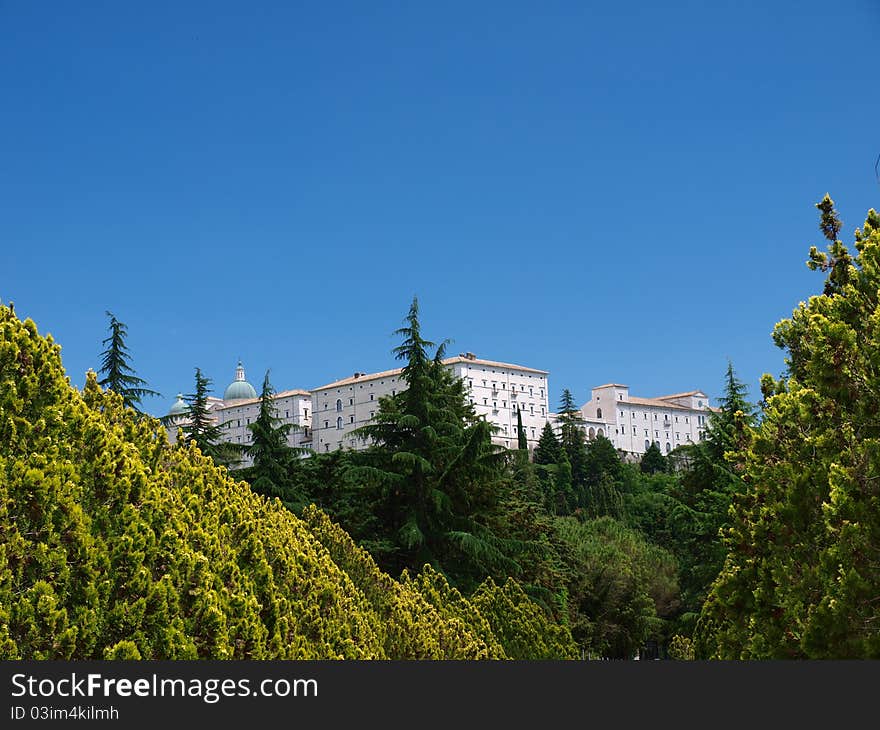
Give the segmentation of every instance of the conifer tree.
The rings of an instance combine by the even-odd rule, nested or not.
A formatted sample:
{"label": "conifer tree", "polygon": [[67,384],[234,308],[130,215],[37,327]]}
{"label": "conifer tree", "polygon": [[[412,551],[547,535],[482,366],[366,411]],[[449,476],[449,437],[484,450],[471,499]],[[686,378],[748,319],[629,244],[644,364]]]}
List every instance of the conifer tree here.
{"label": "conifer tree", "polygon": [[582,426],[583,420],[580,409],[576,406],[573,395],[568,389],[563,389],[558,415],[560,424],[560,442],[571,467],[572,482],[575,490],[582,488],[586,483],[586,466],[587,458],[586,445]]}
{"label": "conifer tree", "polygon": [[533,462],[537,465],[545,465],[556,464],[560,460],[561,454],[561,446],[549,421],[544,426],[533,456]]}
{"label": "conifer tree", "polygon": [[517,424],[518,448],[527,452],[528,448],[527,436],[523,427],[521,410],[518,406],[517,411]]}
{"label": "conifer tree", "polygon": [[830,242],[827,254],[810,249],[809,267],[827,272],[823,293],[800,303],[789,318],[778,323],[773,333],[775,343],[786,350],[787,375],[778,379],[766,374],[761,381],[764,402],[760,422],[754,430],[744,429],[733,461],[747,486],[745,494],[734,499],[732,524],[725,534],[726,560],[703,608],[695,639],[699,656],[728,658],[880,658],[880,633],[877,629],[877,597],[880,593],[880,515],[877,492],[880,447],[878,353],[880,349],[880,215],[871,209],[862,230],[855,230],[855,257],[836,239],[841,226],[828,196],[819,203],[822,232]]}
{"label": "conifer tree", "polygon": [[106,314],[110,319],[109,336],[101,342],[107,348],[101,353],[102,361],[99,374],[104,376],[97,382],[101,386],[122,396],[124,406],[131,408],[140,413],[141,400],[145,397],[161,395],[146,387],[146,381],[136,375],[130,363],[130,354],[126,344],[127,326],[119,320],[108,310]]}
{"label": "conifer tree", "polygon": [[215,463],[229,466],[236,464],[241,449],[236,445],[223,441],[222,424],[217,423],[210,413],[208,399],[212,382],[197,366],[195,370],[195,387],[194,392],[186,395],[184,399],[188,406],[187,420],[182,429],[186,443],[195,442],[203,454],[213,459]]}
{"label": "conifer tree", "polygon": [[288,439],[290,432],[296,428],[295,424],[284,424],[279,416],[274,398],[275,392],[266,371],[260,395],[260,408],[258,416],[248,427],[252,435],[251,443],[242,450],[253,459],[253,466],[243,471],[242,475],[257,493],[280,498],[289,509],[298,512],[306,505],[306,500],[298,491],[294,475],[301,451],[289,446]]}
{"label": "conifer tree", "polygon": [[366,483],[360,498],[372,500],[362,508],[376,515],[383,534],[373,537],[375,546],[388,548],[376,556],[393,575],[403,569],[418,570],[427,563],[446,573],[459,587],[472,587],[488,575],[507,575],[519,569],[512,555],[516,548],[493,531],[491,526],[500,522],[503,472],[505,454],[491,443],[492,426],[476,415],[465,394],[464,384],[442,365],[445,343],[438,346],[422,337],[417,298],[413,300],[405,325],[394,333],[404,339],[394,350],[396,358],[405,362],[401,376],[408,387],[394,396],[382,398],[374,422],[355,431],[377,446],[353,457],[348,473],[349,477]]}
{"label": "conifer tree", "polygon": [[640,471],[647,474],[664,473],[668,471],[668,465],[666,457],[664,457],[656,441],[653,441],[640,460]]}

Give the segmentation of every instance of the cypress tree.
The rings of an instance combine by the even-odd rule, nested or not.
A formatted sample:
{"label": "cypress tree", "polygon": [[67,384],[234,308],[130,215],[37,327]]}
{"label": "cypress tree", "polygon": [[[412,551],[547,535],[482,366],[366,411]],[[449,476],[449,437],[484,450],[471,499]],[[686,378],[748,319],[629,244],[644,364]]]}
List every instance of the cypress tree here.
{"label": "cypress tree", "polygon": [[569,389],[564,389],[562,393],[558,417],[561,425],[560,434],[560,442],[571,467],[572,481],[575,490],[582,489],[586,484],[587,453],[585,440],[583,431],[581,427],[583,420],[580,409],[575,405],[574,398]]}
{"label": "cypress tree", "polygon": [[97,382],[101,387],[114,392],[122,396],[124,406],[141,413],[140,407],[142,397],[159,396],[159,393],[146,387],[146,381],[136,375],[130,363],[130,354],[125,341],[128,333],[126,325],[119,320],[108,310],[106,314],[110,319],[109,336],[101,342],[107,348],[101,353],[102,362],[99,374],[105,376]]}
{"label": "cypress tree", "polygon": [[528,451],[528,444],[526,435],[522,423],[521,409],[518,406],[517,411],[517,424],[518,448],[521,450]]}

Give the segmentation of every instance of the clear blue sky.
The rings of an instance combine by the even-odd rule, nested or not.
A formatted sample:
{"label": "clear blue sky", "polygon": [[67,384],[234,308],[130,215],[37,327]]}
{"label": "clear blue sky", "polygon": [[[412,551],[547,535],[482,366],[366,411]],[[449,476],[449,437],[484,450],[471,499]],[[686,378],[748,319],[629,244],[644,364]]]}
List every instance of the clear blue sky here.
{"label": "clear blue sky", "polygon": [[813,204],[829,191],[842,214],[846,241],[880,199],[874,164],[880,151],[880,97],[877,92],[880,4],[876,0],[728,2],[165,3],[46,3],[0,0],[0,299],[59,340],[69,377],[79,387],[89,366],[97,368],[108,308],[128,325],[135,367],[163,397],[144,402],[150,413],[165,413],[179,391],[192,391],[194,366],[203,368],[220,396],[240,356],[257,388],[267,367],[277,388],[311,388],[350,374],[393,367],[391,335],[418,294],[426,336],[455,340],[449,350],[549,369],[552,408],[565,386],[583,403],[591,386],[614,380],[642,397],[698,388],[717,396],[728,356],[756,398],[758,377],[784,367],[770,336],[773,324],[823,285],[804,265],[810,245],[823,245]]}

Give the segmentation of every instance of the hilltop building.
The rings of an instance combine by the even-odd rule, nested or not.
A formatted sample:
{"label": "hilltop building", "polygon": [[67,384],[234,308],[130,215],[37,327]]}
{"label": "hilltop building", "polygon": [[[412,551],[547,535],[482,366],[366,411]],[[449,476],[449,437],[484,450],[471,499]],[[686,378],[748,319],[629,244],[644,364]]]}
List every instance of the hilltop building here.
{"label": "hilltop building", "polygon": [[709,398],[704,392],[697,390],[652,398],[630,396],[628,386],[614,383],[592,388],[591,399],[582,408],[585,430],[588,440],[602,434],[610,439],[617,449],[630,455],[642,456],[653,441],[658,444],[662,453],[667,454],[677,447],[704,440],[709,414],[715,410],[709,404]]}
{"label": "hilltop building", "polygon": [[[463,380],[476,413],[499,428],[493,441],[506,447],[517,448],[517,407],[522,411],[522,422],[530,450],[536,445],[544,424],[549,417],[547,371],[514,364],[481,359],[469,352],[441,361],[453,374]],[[353,435],[354,430],[369,423],[378,410],[378,401],[382,396],[393,395],[406,387],[401,368],[369,374],[356,371],[352,376],[312,389],[313,424],[312,441],[315,451],[327,452],[343,448],[364,449],[369,443]]]}
{"label": "hilltop building", "polygon": [[[232,382],[225,389],[223,398],[208,397],[208,409],[215,421],[223,429],[224,441],[244,445],[251,443],[251,432],[248,427],[259,415],[260,401],[255,389],[246,379],[243,364],[239,362]],[[277,413],[282,423],[294,425],[288,435],[288,443],[294,448],[311,449],[311,394],[305,390],[286,390],[275,393],[274,400]],[[175,440],[178,428],[185,425],[188,408],[182,394],[178,394],[177,399],[169,411],[167,429],[170,440]],[[239,466],[251,466],[253,461],[245,456]]]}

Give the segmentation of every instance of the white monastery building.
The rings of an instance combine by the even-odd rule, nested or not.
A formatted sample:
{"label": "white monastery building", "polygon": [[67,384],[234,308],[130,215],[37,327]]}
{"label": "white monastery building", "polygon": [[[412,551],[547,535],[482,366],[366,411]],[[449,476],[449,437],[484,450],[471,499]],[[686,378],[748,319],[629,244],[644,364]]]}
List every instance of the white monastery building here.
{"label": "white monastery building", "polygon": [[[225,441],[245,446],[251,443],[251,432],[248,426],[259,416],[260,400],[253,386],[246,380],[243,365],[239,361],[233,382],[226,388],[222,399],[208,397],[209,411],[223,430]],[[277,415],[284,424],[291,424],[295,427],[288,432],[288,444],[294,448],[311,449],[311,417],[312,401],[311,392],[304,390],[285,390],[275,394],[274,399]],[[168,414],[171,419],[167,428],[170,441],[175,440],[178,428],[186,423],[187,404],[179,393],[177,399]],[[244,455],[238,467],[252,466],[252,460]]]}
{"label": "white monastery building", "polygon": [[[444,359],[443,364],[465,383],[470,400],[478,414],[499,428],[493,440],[503,446],[517,448],[517,407],[522,411],[522,421],[530,449],[536,445],[543,427],[549,416],[547,371],[513,364],[480,359],[472,353],[463,353],[458,356]],[[364,449],[370,444],[353,434],[354,430],[369,423],[378,412],[378,398],[395,394],[406,387],[401,368],[370,374],[356,372],[350,377],[336,381],[312,390],[312,446],[315,451],[325,452],[341,449]]]}
{"label": "white monastery building", "polygon": [[[585,439],[591,440],[604,435],[623,455],[638,459],[654,441],[666,455],[677,447],[703,440],[710,413],[714,411],[705,392],[697,390],[654,398],[630,397],[628,386],[612,383],[592,388],[591,398],[581,409]],[[292,447],[319,452],[367,448],[368,442],[353,433],[377,415],[380,397],[394,395],[407,387],[400,368],[369,374],[360,372],[311,390],[286,390],[275,393],[276,414],[283,423],[293,425],[287,440]],[[475,412],[498,428],[492,440],[507,448],[517,448],[517,408],[520,412],[529,450],[533,450],[547,421],[557,428],[557,415],[549,411],[547,371],[519,365],[482,359],[469,352],[441,361],[452,373],[463,381]],[[223,430],[224,440],[245,446],[253,441],[249,425],[258,417],[260,404],[256,390],[246,379],[241,361],[222,398],[209,397],[209,411]],[[168,435],[173,442],[179,427],[186,423],[187,405],[180,394],[169,412]],[[240,466],[251,466],[251,460],[245,456]]]}
{"label": "white monastery building", "polygon": [[612,383],[593,388],[591,398],[582,408],[587,438],[591,439],[598,435],[606,435],[617,449],[632,455],[643,455],[652,442],[658,443],[662,453],[667,454],[677,447],[703,440],[709,415],[714,409],[709,404],[709,399],[705,393],[698,390],[653,398],[629,396],[629,386]]}

